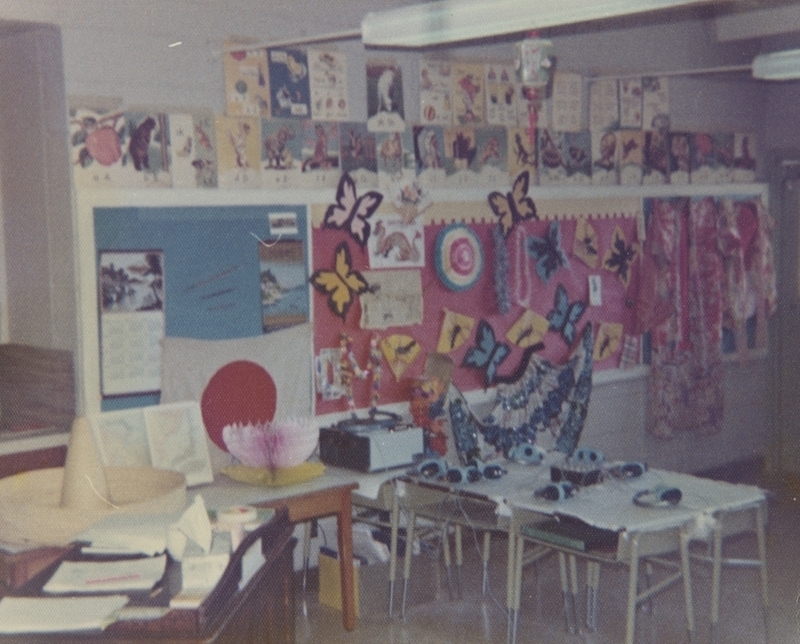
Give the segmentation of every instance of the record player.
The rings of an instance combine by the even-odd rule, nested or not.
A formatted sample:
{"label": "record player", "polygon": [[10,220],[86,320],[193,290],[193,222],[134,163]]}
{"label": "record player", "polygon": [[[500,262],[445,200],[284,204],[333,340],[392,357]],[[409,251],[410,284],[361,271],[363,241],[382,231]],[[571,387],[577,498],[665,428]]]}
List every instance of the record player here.
{"label": "record player", "polygon": [[410,465],[422,456],[424,445],[423,432],[422,428],[404,423],[399,415],[389,412],[371,410],[366,418],[359,418],[354,415],[329,427],[322,427],[319,431],[319,450],[320,460],[327,465],[346,468],[364,472],[373,472]]}

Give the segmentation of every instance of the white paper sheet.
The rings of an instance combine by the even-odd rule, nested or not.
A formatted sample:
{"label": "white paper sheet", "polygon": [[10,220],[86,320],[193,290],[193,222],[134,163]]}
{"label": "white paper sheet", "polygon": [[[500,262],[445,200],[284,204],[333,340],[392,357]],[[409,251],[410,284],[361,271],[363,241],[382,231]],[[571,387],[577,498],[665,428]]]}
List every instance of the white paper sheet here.
{"label": "white paper sheet", "polygon": [[64,561],[43,588],[44,593],[84,593],[119,592],[152,589],[163,576],[166,564],[166,554],[161,556],[111,561]]}
{"label": "white paper sheet", "polygon": [[58,632],[67,631],[101,630],[113,620],[113,614],[128,602],[127,595],[107,595],[105,596],[53,598],[4,597],[0,602],[0,633],[7,634]]}

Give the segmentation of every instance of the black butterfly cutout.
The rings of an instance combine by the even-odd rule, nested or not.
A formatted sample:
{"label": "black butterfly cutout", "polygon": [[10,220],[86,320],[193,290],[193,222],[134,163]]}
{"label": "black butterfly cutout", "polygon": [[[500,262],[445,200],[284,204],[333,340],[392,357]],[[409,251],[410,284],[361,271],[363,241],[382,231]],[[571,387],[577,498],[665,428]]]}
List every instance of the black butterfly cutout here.
{"label": "black butterfly cutout", "polygon": [[630,268],[632,263],[638,255],[638,249],[635,243],[628,244],[621,229],[617,227],[614,232],[614,236],[612,246],[607,253],[604,259],[603,266],[610,271],[617,273],[623,284],[627,287],[630,281],[631,273]]}
{"label": "black butterfly cutout", "polygon": [[529,219],[538,219],[536,207],[532,199],[527,196],[530,179],[529,173],[527,170],[520,173],[515,180],[511,191],[505,194],[495,191],[490,192],[488,199],[489,204],[494,214],[499,218],[499,223],[503,234],[506,238],[517,222]]}

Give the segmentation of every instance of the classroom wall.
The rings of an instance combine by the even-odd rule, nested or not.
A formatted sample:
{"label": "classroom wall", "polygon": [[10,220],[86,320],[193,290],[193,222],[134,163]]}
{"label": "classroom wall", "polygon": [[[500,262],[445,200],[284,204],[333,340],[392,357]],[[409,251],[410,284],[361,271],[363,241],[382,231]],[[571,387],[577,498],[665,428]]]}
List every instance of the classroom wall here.
{"label": "classroom wall", "polygon": [[[249,36],[264,43],[319,30],[318,24],[330,31],[355,28],[366,10],[411,3],[364,0],[332,3],[281,3],[241,2],[233,12],[229,5],[209,0],[167,0],[149,9],[138,3],[110,3],[99,0],[84,0],[66,5],[58,0],[44,0],[33,4],[22,0],[7,0],[0,9],[0,19],[43,21],[61,26],[66,94],[119,97],[125,105],[146,104],[224,110],[222,64],[220,54],[223,39],[230,35]],[[646,381],[643,377],[596,384],[584,441],[600,447],[612,457],[646,458],[654,465],[694,470],[744,458],[762,452],[767,430],[763,384],[763,360],[741,365],[729,365],[726,370],[726,390],[729,403],[724,433],[712,438],[679,437],[665,444],[645,435]],[[553,38],[560,69],[590,74],[658,71],[750,62],[755,45],[717,45],[708,22],[700,19],[682,19],[668,24],[650,20],[622,20],[600,30],[561,29]],[[740,75],[709,78],[677,78],[670,82],[673,128],[744,130],[776,136],[762,118],[769,98],[777,100],[766,123],[785,117],[792,99],[781,91],[765,93],[760,85]],[[342,41],[337,47],[347,54],[353,120],[366,120],[364,63],[368,57],[387,57],[387,52],[365,51],[359,41]],[[489,46],[456,48],[433,52],[441,56],[487,60],[510,60],[512,38]],[[390,52],[406,71],[405,105],[407,121],[418,118],[419,99],[414,78],[418,53]],[[169,42],[184,41],[182,46],[168,49]]]}

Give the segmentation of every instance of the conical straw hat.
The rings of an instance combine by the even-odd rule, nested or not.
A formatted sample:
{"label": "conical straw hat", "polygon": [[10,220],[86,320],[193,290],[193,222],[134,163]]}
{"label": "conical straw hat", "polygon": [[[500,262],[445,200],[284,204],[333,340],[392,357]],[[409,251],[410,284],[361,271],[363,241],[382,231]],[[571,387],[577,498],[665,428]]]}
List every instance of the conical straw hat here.
{"label": "conical straw hat", "polygon": [[186,482],[183,473],[149,467],[103,467],[94,444],[90,426],[85,418],[77,418],[73,424],[69,441],[65,467],[35,470],[0,479],[0,541],[20,544],[30,542],[43,545],[65,545],[72,541],[81,531],[107,514],[116,513],[168,513],[184,511],[186,504]]}

